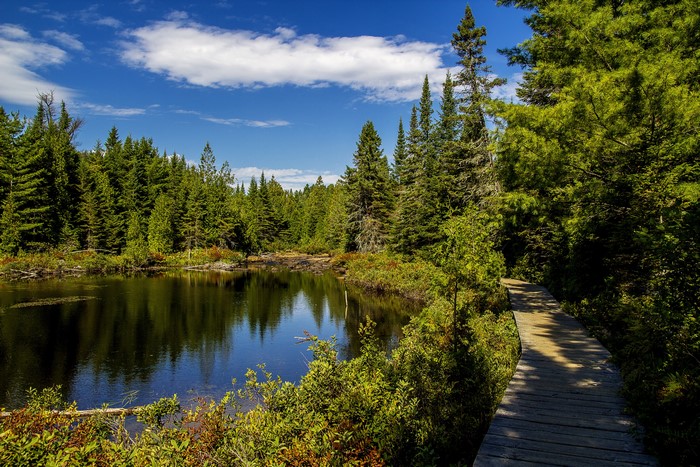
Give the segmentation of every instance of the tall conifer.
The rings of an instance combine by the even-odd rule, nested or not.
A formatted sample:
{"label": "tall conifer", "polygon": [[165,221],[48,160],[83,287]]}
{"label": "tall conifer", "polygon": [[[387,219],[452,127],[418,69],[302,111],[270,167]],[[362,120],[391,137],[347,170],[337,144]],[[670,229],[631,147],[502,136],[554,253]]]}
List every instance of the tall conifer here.
{"label": "tall conifer", "polygon": [[462,186],[465,196],[464,202],[474,202],[479,204],[496,191],[496,182],[493,170],[493,156],[491,152],[488,129],[486,125],[487,105],[493,88],[504,83],[503,79],[493,77],[483,52],[486,30],[483,26],[477,27],[471,8],[467,5],[464,16],[452,37],[452,45],[459,58],[460,69],[455,80],[462,92],[460,111],[463,119],[460,152],[465,165]]}
{"label": "tall conifer", "polygon": [[348,191],[348,206],[350,237],[351,247],[361,251],[378,251],[384,248],[388,232],[392,203],[390,185],[390,178],[388,162],[381,148],[381,140],[374,127],[373,122],[369,121],[363,125],[357,145],[357,149],[353,157],[354,167],[347,167],[344,178]]}

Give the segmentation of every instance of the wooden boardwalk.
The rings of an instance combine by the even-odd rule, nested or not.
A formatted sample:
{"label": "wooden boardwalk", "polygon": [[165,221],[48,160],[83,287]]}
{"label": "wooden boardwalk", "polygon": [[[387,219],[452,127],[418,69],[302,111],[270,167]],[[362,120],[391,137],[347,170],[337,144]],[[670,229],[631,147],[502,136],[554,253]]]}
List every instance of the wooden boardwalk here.
{"label": "wooden boardwalk", "polygon": [[507,279],[502,282],[508,289],[522,345],[522,355],[515,372],[476,457],[474,466],[507,465],[562,465],[566,466],[603,465],[657,465],[656,459],[644,453],[643,445],[631,434],[635,427],[633,420],[623,414],[624,401],[618,394],[621,384],[619,372],[609,361],[610,354],[596,339],[589,337],[584,328],[572,317],[562,312],[557,302],[544,288],[523,282]]}

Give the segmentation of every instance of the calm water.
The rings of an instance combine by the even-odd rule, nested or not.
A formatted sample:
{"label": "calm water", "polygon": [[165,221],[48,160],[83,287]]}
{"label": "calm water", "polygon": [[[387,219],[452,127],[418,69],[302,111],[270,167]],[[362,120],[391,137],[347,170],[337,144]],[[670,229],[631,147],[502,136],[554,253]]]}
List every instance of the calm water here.
{"label": "calm water", "polygon": [[331,275],[318,276],[303,273],[256,271],[234,272],[178,272],[154,276],[82,278],[23,283],[0,283],[0,407],[14,408],[23,403],[27,387],[42,388],[61,383],[67,400],[76,400],[79,408],[100,407],[104,402],[116,407],[135,396],[131,404],[142,404],[177,393],[182,401],[197,396],[219,397],[232,388],[232,378],[243,384],[245,370],[265,361],[268,370],[286,380],[298,381],[312,356],[306,343],[299,344],[296,338],[306,331],[325,339],[336,336],[341,357],[349,358],[357,354],[359,346],[358,327],[368,314],[377,324],[377,334],[387,346],[394,346],[412,310],[410,305],[400,300],[380,299],[349,292],[349,306],[346,313],[343,283]]}

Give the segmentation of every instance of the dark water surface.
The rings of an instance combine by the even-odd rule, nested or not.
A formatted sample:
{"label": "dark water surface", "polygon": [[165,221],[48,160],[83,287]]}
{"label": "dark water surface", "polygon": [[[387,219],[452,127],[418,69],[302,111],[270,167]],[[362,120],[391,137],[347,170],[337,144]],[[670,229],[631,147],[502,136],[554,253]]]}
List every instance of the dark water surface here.
{"label": "dark water surface", "polygon": [[0,407],[15,408],[24,402],[27,387],[43,388],[61,383],[66,400],[77,401],[79,408],[100,407],[104,402],[116,407],[135,397],[129,404],[144,404],[175,393],[184,401],[197,396],[219,397],[232,388],[232,378],[243,384],[245,370],[265,361],[266,369],[286,380],[299,381],[312,357],[305,343],[299,344],[296,337],[303,336],[305,331],[325,339],[336,336],[341,357],[352,358],[359,350],[358,328],[368,315],[377,323],[377,334],[387,346],[394,346],[414,307],[398,299],[369,297],[350,291],[347,312],[343,283],[331,274],[320,276],[305,273],[257,271],[229,272],[198,272],[178,271],[151,276],[126,277],[122,276],[76,278],[23,283],[0,283]]}

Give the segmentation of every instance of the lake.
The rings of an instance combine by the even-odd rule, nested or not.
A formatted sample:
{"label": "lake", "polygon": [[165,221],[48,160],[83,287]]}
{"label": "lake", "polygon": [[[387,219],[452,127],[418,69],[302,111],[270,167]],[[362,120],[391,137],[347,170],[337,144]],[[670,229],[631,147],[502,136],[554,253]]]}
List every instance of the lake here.
{"label": "lake", "polygon": [[332,274],[319,275],[286,271],[247,271],[231,272],[174,271],[149,275],[70,278],[30,282],[0,283],[0,407],[11,409],[24,404],[28,387],[40,388],[61,384],[66,400],[76,401],[81,409],[99,407],[107,402],[110,406],[141,405],[176,393],[182,402],[198,396],[218,398],[232,388],[231,381],[236,377],[241,388],[246,370],[265,362],[266,369],[285,380],[298,382],[312,356],[307,343],[298,343],[305,331],[324,339],[336,336],[340,358],[351,358],[359,353],[358,327],[368,316],[377,323],[377,336],[388,348],[395,346],[401,336],[401,329],[415,311],[415,305],[396,298],[367,296],[348,288],[347,309],[344,283]]}

